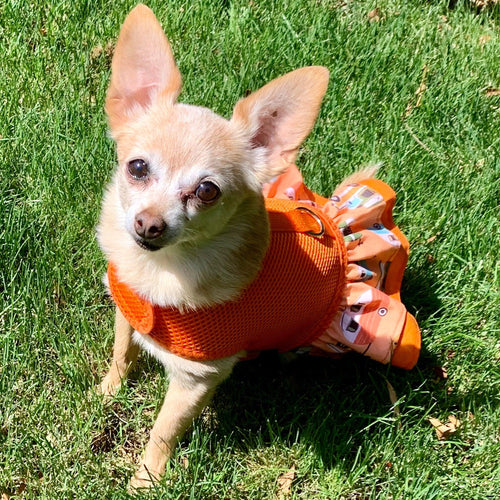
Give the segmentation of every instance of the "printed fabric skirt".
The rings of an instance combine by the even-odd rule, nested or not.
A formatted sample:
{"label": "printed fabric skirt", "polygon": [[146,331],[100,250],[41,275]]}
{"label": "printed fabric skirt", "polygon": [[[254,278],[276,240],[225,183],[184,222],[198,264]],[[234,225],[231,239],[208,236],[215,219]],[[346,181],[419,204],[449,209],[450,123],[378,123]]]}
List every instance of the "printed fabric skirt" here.
{"label": "printed fabric skirt", "polygon": [[421,345],[420,331],[415,318],[407,312],[400,299],[401,282],[408,258],[409,243],[392,219],[392,211],[395,200],[395,193],[388,185],[378,179],[369,179],[341,187],[328,199],[315,194],[304,185],[302,177],[296,166],[292,165],[285,173],[264,186],[264,196],[294,200],[320,207],[335,223],[344,237],[348,257],[347,280],[340,308],[329,327],[312,345],[298,349],[312,354],[337,356],[353,350],[383,363],[391,363],[399,368],[411,369],[417,362]]}

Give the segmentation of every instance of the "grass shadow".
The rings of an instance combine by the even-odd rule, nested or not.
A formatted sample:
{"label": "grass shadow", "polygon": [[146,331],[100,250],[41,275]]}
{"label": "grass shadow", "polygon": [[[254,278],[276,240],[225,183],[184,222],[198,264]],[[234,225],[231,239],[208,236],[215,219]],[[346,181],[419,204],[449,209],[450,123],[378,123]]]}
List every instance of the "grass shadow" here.
{"label": "grass shadow", "polygon": [[[233,376],[220,389],[216,395],[213,404],[217,417],[216,440],[232,435],[233,445],[245,451],[279,442],[285,447],[291,447],[298,441],[314,448],[325,468],[330,468],[340,461],[355,461],[355,451],[362,445],[366,438],[363,432],[377,418],[387,415],[391,405],[383,375],[386,368],[358,355],[347,356],[340,360],[304,356],[288,364],[283,364],[277,354],[267,353],[259,359],[238,365]],[[400,377],[409,378],[410,374],[402,373]]]}
{"label": "grass shadow", "polygon": [[[355,354],[349,355],[339,360],[306,356],[287,363],[277,354],[272,352],[264,353],[256,360],[243,362],[237,365],[231,378],[220,387],[211,406],[216,414],[216,425],[211,427],[216,440],[231,438],[233,447],[246,451],[280,442],[286,448],[299,441],[313,447],[324,467],[330,468],[341,461],[348,470],[356,464],[358,449],[369,449],[370,432],[376,432],[377,422],[393,422],[396,430],[400,423],[394,413],[386,381],[390,381],[402,403],[401,409],[408,434],[412,434],[411,427],[425,425],[430,412],[465,412],[477,399],[478,390],[457,394],[449,390],[447,377],[442,368],[443,360],[427,349],[424,335],[421,355],[416,368],[409,372],[385,366]],[[402,294],[409,309],[428,330],[436,315],[443,314],[433,267],[424,265],[406,273]]]}
{"label": "grass shadow", "polygon": [[[218,388],[210,407],[197,424],[210,432],[212,442],[224,442],[229,449],[247,453],[277,444],[285,450],[290,449],[297,443],[304,444],[312,449],[324,469],[330,469],[340,463],[345,471],[356,468],[359,452],[369,454],[373,442],[380,444],[380,439],[373,435],[392,427],[397,433],[401,421],[394,415],[386,381],[390,381],[401,401],[402,420],[407,436],[415,433],[413,427],[428,425],[425,421],[429,415],[465,410],[482,398],[490,399],[493,405],[492,389],[486,386],[467,393],[454,393],[449,391],[448,382],[441,369],[442,359],[426,349],[426,340],[424,335],[422,352],[416,368],[409,372],[382,365],[360,355],[352,354],[338,360],[308,356],[299,356],[291,361],[275,352],[264,352],[257,359],[239,363],[230,378]],[[440,287],[434,267],[423,262],[407,271],[401,293],[408,308],[428,330],[437,316],[444,313],[438,292]],[[159,369],[158,363],[142,355],[128,383],[133,388],[146,373]],[[110,437],[105,435],[102,442],[97,440],[93,444],[99,451],[107,451]],[[183,440],[192,440],[189,432]],[[395,437],[395,443],[405,438]]]}

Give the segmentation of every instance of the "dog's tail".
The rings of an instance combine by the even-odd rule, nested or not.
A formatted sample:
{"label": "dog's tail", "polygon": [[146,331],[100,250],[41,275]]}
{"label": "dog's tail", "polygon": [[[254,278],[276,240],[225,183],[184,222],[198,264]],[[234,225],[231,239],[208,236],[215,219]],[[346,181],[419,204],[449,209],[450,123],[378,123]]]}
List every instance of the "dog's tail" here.
{"label": "dog's tail", "polygon": [[358,183],[363,180],[375,177],[378,170],[382,165],[382,162],[380,162],[375,164],[368,166],[352,174],[342,181],[335,191],[344,188],[348,185]]}

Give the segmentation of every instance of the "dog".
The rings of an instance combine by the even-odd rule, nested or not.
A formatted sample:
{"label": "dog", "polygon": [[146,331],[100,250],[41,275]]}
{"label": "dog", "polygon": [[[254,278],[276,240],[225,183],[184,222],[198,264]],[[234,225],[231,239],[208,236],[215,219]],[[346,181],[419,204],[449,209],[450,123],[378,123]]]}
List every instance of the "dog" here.
{"label": "dog", "polygon": [[[328,69],[318,66],[301,68],[278,78],[238,102],[229,121],[205,108],[177,102],[181,87],[181,75],[175,63],[169,43],[152,11],[144,5],[137,5],[123,23],[113,58],[111,78],[105,105],[111,135],[116,143],[118,167],[104,195],[98,231],[99,244],[110,264],[111,290],[116,303],[115,338],[111,365],[100,386],[103,395],[113,396],[133,366],[141,347],[159,360],[167,369],[170,380],[165,400],[154,425],[141,462],[130,483],[132,489],[147,488],[160,479],[180,437],[209,401],[217,386],[228,377],[237,361],[251,354],[236,341],[228,348],[217,348],[210,354],[191,355],[190,347],[166,344],[160,338],[138,332],[151,330],[151,315],[160,308],[172,309],[180,319],[212,308],[234,303],[256,280],[268,252],[271,238],[271,222],[262,191],[265,184],[288,171],[293,164],[300,146],[313,127],[329,80]],[[293,213],[307,219],[308,228],[305,233],[318,237],[328,233],[329,222],[306,206]],[[208,326],[217,338],[218,322]],[[132,297],[132,307],[122,298],[128,294]],[[339,254],[337,266],[346,265]],[[352,177],[343,187],[358,180]],[[137,305],[139,313],[129,313]],[[370,176],[373,172],[363,172],[362,177]],[[268,345],[256,343],[259,349]]]}

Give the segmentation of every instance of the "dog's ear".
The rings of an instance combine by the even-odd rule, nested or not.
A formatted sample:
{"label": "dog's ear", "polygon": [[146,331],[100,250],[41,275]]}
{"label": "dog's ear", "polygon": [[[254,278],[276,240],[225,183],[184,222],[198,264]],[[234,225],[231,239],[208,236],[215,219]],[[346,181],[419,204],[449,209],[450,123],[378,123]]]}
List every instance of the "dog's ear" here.
{"label": "dog's ear", "polygon": [[138,4],[129,14],[125,20],[120,33],[112,61],[111,83],[108,89],[105,106],[112,132],[142,112],[159,96],[173,103],[179,95],[181,88],[181,76],[174,59],[170,45],[160,25],[152,11],[144,5]]}
{"label": "dog's ear", "polygon": [[272,81],[257,91],[238,101],[234,109],[232,120],[235,124],[244,128],[249,137],[251,147],[260,149],[262,153],[262,159],[257,166],[257,174],[260,181],[265,182],[284,172],[295,159],[301,144],[311,130],[318,114],[321,102],[328,84],[329,73],[326,68],[318,66],[300,68]]}

